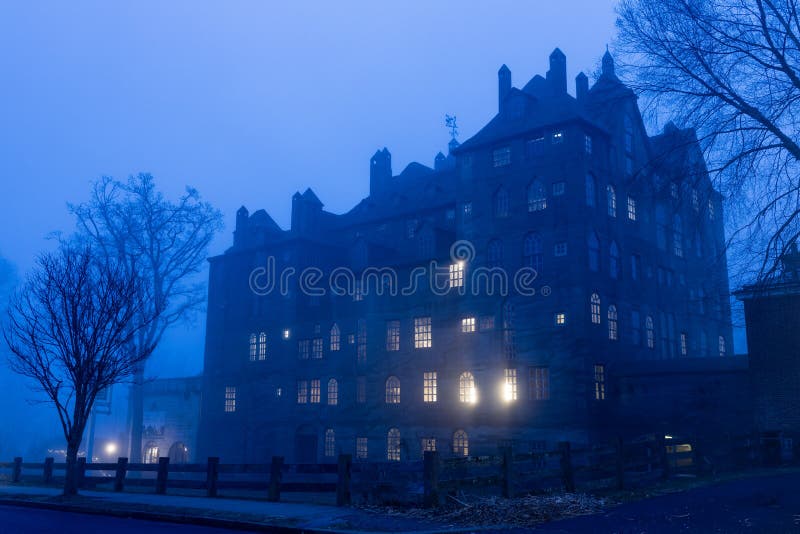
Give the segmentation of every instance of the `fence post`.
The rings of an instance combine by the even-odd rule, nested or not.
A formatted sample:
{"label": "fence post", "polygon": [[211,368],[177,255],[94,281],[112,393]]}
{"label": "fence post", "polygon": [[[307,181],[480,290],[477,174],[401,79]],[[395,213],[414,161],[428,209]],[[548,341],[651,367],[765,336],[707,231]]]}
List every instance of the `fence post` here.
{"label": "fence post", "polygon": [[561,457],[560,460],[561,468],[562,484],[565,492],[575,492],[575,483],[572,463],[570,442],[566,441],[567,442],[559,442],[559,449]]}
{"label": "fence post", "polygon": [[76,485],[79,488],[84,488],[85,484],[86,468],[86,456],[82,456],[77,458],[77,462]]}
{"label": "fence post", "polygon": [[14,462],[12,474],[12,482],[18,483],[21,479],[22,463],[22,457],[15,457]]}
{"label": "fence post", "polygon": [[500,452],[502,456],[502,496],[505,498],[509,498],[513,496],[513,483],[512,479],[513,461],[513,452],[511,446],[505,446],[500,448]]}
{"label": "fence post", "polygon": [[665,480],[669,478],[671,469],[670,460],[667,450],[667,443],[663,433],[661,433],[656,440],[656,444],[658,449],[657,451],[662,470],[662,474],[661,478]]}
{"label": "fence post", "polygon": [[115,476],[114,489],[115,492],[122,492],[124,489],[124,482],[126,477],[128,461],[128,457],[118,457],[118,458]]}
{"label": "fence post", "polygon": [[207,464],[207,477],[206,481],[207,497],[217,497],[217,487],[218,473],[219,457],[208,457]]}
{"label": "fence post", "polygon": [[159,457],[158,462],[158,467],[156,485],[156,494],[165,494],[166,492],[168,474],[169,462],[169,457]]}
{"label": "fence post", "polygon": [[616,484],[617,490],[623,490],[625,485],[625,457],[624,442],[622,436],[618,436],[616,443]]}
{"label": "fence post", "polygon": [[[278,502],[280,499],[280,487],[282,475],[282,470],[284,459],[282,456],[273,456],[271,461],[270,474],[268,493],[268,502]],[[337,503],[338,501],[338,483],[337,485]]]}
{"label": "fence post", "polygon": [[350,454],[340,454],[338,458],[337,498],[337,506],[346,506],[351,504],[351,476],[352,458]]}
{"label": "fence post", "polygon": [[54,457],[47,457],[44,462],[43,475],[44,483],[47,484],[52,483],[53,479],[53,473]]}
{"label": "fence post", "polygon": [[436,451],[424,451],[423,475],[424,487],[424,498],[423,503],[425,507],[439,507],[439,501],[438,477],[439,473],[439,453]]}

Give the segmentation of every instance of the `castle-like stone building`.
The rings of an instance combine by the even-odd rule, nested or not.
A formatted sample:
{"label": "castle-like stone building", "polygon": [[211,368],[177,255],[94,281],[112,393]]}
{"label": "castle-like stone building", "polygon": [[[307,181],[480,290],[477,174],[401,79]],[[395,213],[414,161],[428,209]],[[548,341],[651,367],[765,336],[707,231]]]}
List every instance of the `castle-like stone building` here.
{"label": "castle-like stone building", "polygon": [[517,450],[551,448],[560,440],[587,442],[618,432],[613,370],[654,360],[725,356],[733,349],[720,194],[712,188],[694,132],[669,125],[661,135],[648,136],[633,92],[616,77],[612,56],[604,55],[601,74],[591,89],[585,74],[576,76],[574,97],[567,92],[566,58],[558,48],[550,55],[550,70],[516,89],[506,65],[498,72],[499,113],[473,137],[436,156],[433,168],[413,162],[395,177],[388,149],[377,151],[370,161],[370,195],[345,214],[328,213],[311,189],[293,196],[291,228],[285,231],[264,211],[238,210],[232,248],[211,259],[199,456],[221,456],[225,462],[265,462],[273,455],[284,455],[288,462],[333,461],[338,452],[352,453],[355,460],[388,461],[420,458],[424,450],[435,449],[447,455],[481,454],[511,442]]}

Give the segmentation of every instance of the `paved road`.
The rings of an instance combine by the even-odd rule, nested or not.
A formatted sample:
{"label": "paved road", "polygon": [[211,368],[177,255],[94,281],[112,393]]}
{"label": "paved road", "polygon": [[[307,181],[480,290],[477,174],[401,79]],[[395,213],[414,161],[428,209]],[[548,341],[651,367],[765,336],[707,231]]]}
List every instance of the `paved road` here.
{"label": "paved road", "polygon": [[151,533],[160,534],[222,534],[235,531],[205,527],[121,518],[11,506],[0,506],[0,534],[85,534],[94,533],[117,534]]}

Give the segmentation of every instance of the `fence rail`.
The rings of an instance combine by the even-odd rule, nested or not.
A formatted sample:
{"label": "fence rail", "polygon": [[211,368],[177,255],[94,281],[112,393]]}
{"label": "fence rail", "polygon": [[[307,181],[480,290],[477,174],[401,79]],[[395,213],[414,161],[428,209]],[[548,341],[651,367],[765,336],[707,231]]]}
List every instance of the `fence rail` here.
{"label": "fence rail", "polygon": [[[280,501],[283,493],[317,493],[335,495],[336,505],[350,505],[354,492],[363,500],[382,502],[415,501],[431,507],[442,504],[444,495],[465,491],[499,494],[505,497],[550,489],[561,489],[565,491],[615,489],[647,484],[678,474],[698,474],[717,465],[752,465],[766,443],[752,434],[742,437],[728,437],[724,446],[704,447],[695,439],[672,439],[652,434],[627,441],[620,439],[597,446],[574,446],[569,442],[560,442],[556,450],[520,453],[507,446],[500,447],[497,455],[476,457],[441,458],[438,452],[426,451],[421,462],[353,462],[350,454],[340,454],[337,463],[321,464],[285,464],[283,457],[273,457],[270,464],[222,464],[217,456],[208,458],[206,463],[171,464],[168,457],[159,458],[157,463],[129,463],[127,458],[120,458],[114,463],[87,463],[83,457],[78,459],[77,469],[79,488],[90,488],[110,484],[114,491],[121,492],[127,487],[150,488],[158,494],[165,494],[168,488],[203,491],[208,497],[217,497],[221,490],[245,490],[258,492],[269,501]],[[67,465],[48,458],[42,463],[29,463],[18,457],[12,462],[0,462],[0,470],[10,470],[11,483],[36,480],[50,485],[62,481]]]}

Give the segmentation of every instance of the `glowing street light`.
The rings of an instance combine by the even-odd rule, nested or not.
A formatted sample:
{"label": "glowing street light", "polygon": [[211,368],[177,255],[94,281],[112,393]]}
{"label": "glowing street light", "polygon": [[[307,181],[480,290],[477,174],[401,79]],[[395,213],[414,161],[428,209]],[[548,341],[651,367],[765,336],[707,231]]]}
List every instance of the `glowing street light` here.
{"label": "glowing street light", "polygon": [[108,455],[112,455],[116,453],[118,449],[117,444],[112,442],[110,442],[105,445],[105,453]]}

